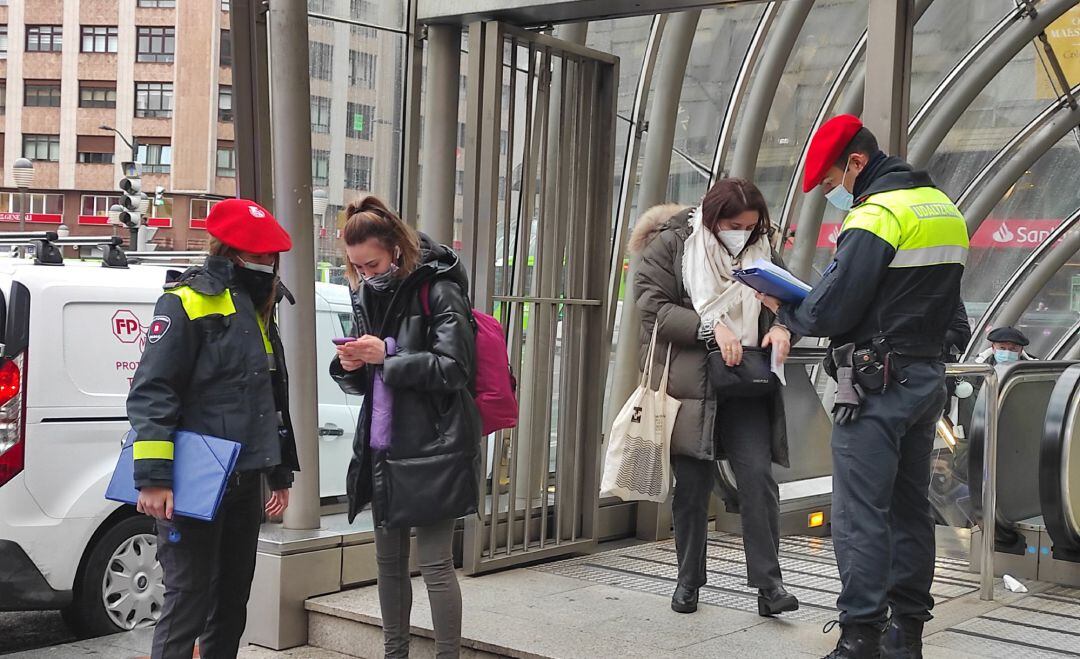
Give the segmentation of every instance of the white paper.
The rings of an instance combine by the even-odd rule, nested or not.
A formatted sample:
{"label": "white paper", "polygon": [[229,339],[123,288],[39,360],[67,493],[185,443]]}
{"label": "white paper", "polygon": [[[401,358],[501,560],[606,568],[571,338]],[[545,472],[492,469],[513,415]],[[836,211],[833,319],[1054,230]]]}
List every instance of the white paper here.
{"label": "white paper", "polygon": [[786,380],[784,372],[784,366],[778,362],[778,354],[776,350],[771,350],[771,371],[776,374],[782,386],[786,386]]}
{"label": "white paper", "polygon": [[1028,589],[1021,583],[1010,575],[1006,574],[1003,577],[1003,581],[1006,588],[1009,592],[1018,593],[1027,593]]}
{"label": "white paper", "polygon": [[770,261],[763,259],[757,259],[749,266],[764,272],[768,272],[776,276],[781,278],[806,292],[812,291],[812,287],[796,277],[791,273],[783,268],[776,265]]}

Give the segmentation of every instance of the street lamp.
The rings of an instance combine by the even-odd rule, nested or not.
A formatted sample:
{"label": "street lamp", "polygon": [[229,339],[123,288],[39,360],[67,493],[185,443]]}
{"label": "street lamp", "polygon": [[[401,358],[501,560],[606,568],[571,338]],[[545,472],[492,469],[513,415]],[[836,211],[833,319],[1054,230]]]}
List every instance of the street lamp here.
{"label": "street lamp", "polygon": [[130,141],[116,128],[104,124],[99,126],[99,129],[111,131],[115,133],[132,151],[132,161],[138,161],[137,146],[136,148],[137,141],[134,140]]}
{"label": "street lamp", "polygon": [[24,158],[18,158],[13,165],[13,177],[21,195],[20,223],[19,228],[20,232],[25,231],[25,225],[28,205],[28,188],[32,185],[34,177],[34,168],[31,160]]}

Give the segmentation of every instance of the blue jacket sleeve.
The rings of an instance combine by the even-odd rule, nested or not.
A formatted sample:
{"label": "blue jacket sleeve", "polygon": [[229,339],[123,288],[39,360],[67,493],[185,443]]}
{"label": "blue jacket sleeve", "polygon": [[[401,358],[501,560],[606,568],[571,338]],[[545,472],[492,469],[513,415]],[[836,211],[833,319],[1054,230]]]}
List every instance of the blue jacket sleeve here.
{"label": "blue jacket sleeve", "polygon": [[875,296],[896,250],[890,243],[868,230],[856,228],[842,231],[834,261],[826,270],[821,280],[800,304],[781,306],[778,315],[780,322],[796,334],[803,336],[830,337],[841,335],[851,330],[863,319]]}

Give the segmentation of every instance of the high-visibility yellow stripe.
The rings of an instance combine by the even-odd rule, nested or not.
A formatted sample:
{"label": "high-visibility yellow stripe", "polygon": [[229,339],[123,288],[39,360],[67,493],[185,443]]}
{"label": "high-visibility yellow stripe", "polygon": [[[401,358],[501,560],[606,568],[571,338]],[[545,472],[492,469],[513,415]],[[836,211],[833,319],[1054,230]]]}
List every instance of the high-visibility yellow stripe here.
{"label": "high-visibility yellow stripe", "polygon": [[212,296],[203,294],[185,286],[168,290],[167,293],[175,295],[179,297],[189,319],[193,320],[212,315],[222,315],[226,316],[235,314],[236,310],[231,293],[227,290],[220,294]]}
{"label": "high-visibility yellow stripe", "polygon": [[884,207],[874,204],[866,204],[853,209],[846,219],[842,227],[842,231],[857,229],[866,230],[880,238],[894,248],[898,247],[902,238],[900,225],[896,217]]}
{"label": "high-visibility yellow stripe", "polygon": [[174,444],[170,441],[156,441],[144,440],[142,441],[136,441],[133,446],[133,456],[135,460],[150,459],[157,459],[174,460]]}
{"label": "high-visibility yellow stripe", "polygon": [[263,319],[262,315],[257,314],[257,320],[262,337],[266,354],[271,355],[273,354],[273,348],[268,335],[268,331]]}
{"label": "high-visibility yellow stripe", "polygon": [[965,265],[969,248],[955,245],[943,245],[941,246],[899,250],[895,255],[889,266],[891,268],[900,268],[952,264]]}

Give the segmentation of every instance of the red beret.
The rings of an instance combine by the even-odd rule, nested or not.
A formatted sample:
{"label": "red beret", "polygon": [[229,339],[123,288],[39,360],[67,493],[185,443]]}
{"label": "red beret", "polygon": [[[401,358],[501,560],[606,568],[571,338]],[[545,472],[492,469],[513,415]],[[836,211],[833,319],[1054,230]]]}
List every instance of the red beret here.
{"label": "red beret", "polygon": [[265,208],[253,201],[235,198],[221,201],[213,205],[206,219],[206,227],[210,235],[227,245],[241,251],[256,254],[276,253],[289,251],[293,245],[288,233]]}
{"label": "red beret", "polygon": [[834,117],[823,124],[812,137],[807,154],[804,172],[803,189],[804,193],[809,192],[822,182],[829,168],[833,166],[855,135],[864,125],[858,117],[846,114]]}

